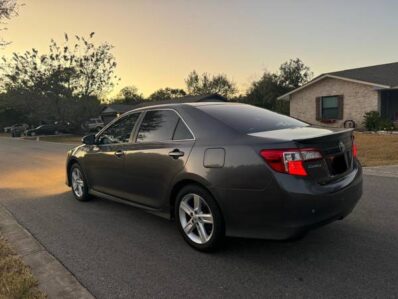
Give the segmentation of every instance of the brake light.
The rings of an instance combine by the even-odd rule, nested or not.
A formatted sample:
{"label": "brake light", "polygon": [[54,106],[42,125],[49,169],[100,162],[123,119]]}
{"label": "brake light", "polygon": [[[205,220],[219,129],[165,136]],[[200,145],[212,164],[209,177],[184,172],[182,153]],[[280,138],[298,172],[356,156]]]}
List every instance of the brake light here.
{"label": "brake light", "polygon": [[357,158],[357,154],[358,150],[356,145],[357,144],[353,143],[352,148],[352,153],[354,158]]}
{"label": "brake light", "polygon": [[301,176],[309,176],[304,166],[304,161],[317,160],[322,159],[322,156],[320,152],[314,149],[271,149],[269,150],[261,150],[260,154],[272,169],[278,172],[285,173],[292,175]]}
{"label": "brake light", "polygon": [[355,135],[352,135],[352,154],[355,159],[357,156],[357,147],[354,141],[355,141]]}

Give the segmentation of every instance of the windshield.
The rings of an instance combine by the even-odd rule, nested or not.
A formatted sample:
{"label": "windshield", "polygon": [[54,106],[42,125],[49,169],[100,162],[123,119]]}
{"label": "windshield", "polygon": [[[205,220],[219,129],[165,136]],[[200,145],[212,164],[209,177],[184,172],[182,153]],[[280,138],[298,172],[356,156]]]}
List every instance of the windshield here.
{"label": "windshield", "polygon": [[235,104],[231,105],[211,105],[196,107],[201,110],[232,128],[240,132],[249,134],[257,132],[278,130],[288,128],[303,127],[310,126],[306,123],[298,120],[269,110],[249,105],[239,104]]}

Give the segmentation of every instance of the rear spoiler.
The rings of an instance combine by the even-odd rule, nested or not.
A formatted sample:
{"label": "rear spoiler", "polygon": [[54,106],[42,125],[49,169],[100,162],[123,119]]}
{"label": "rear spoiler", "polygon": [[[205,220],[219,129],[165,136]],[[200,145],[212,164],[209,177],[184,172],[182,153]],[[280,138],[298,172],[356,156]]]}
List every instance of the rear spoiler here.
{"label": "rear spoiler", "polygon": [[293,139],[293,141],[299,141],[297,142],[303,141],[307,141],[312,139],[316,139],[326,137],[343,134],[350,133],[351,133],[355,130],[352,128],[347,128],[339,130],[338,130],[324,134],[319,135],[319,136],[307,138]]}

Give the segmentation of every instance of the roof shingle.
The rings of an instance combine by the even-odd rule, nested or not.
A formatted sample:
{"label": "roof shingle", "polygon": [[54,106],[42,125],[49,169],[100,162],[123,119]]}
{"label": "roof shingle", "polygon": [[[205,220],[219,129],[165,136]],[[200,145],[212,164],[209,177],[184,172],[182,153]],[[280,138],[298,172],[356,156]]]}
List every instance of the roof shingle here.
{"label": "roof shingle", "polygon": [[386,85],[390,87],[394,87],[398,86],[398,62],[394,62],[396,63],[391,63],[372,66],[351,69],[334,72],[323,74],[326,75],[331,75],[372,83]]}

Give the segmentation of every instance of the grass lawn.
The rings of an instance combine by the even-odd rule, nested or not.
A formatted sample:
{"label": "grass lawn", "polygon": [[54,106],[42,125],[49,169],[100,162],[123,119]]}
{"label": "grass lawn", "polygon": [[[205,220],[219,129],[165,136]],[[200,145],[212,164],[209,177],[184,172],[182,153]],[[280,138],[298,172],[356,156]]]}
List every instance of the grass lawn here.
{"label": "grass lawn", "polygon": [[358,157],[360,161],[363,166],[398,165],[398,134],[391,135],[393,134],[383,135],[373,134],[355,133],[355,142],[358,148]]}
{"label": "grass lawn", "polygon": [[2,237],[0,237],[0,298],[24,298],[28,299],[39,298],[47,298],[37,287],[38,283],[36,279],[35,279],[27,266],[23,264],[22,260],[10,248]]}

